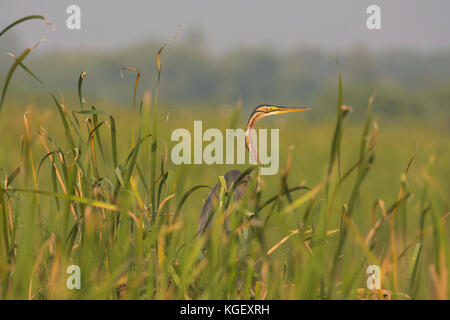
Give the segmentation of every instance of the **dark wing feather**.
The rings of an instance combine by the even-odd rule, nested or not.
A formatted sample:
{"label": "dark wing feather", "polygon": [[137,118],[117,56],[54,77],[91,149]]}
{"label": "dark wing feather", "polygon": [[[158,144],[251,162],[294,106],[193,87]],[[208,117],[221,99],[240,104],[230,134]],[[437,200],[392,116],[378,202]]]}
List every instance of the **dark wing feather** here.
{"label": "dark wing feather", "polygon": [[[219,184],[218,182],[210,192],[202,209],[199,221],[198,230],[198,234],[202,233],[211,226],[212,217],[213,213],[218,201],[219,193]],[[238,170],[232,170],[227,172],[224,177],[228,191],[232,184],[238,179],[242,172]],[[241,184],[235,189],[233,194],[235,201],[240,201],[245,192],[247,185],[247,180]]]}

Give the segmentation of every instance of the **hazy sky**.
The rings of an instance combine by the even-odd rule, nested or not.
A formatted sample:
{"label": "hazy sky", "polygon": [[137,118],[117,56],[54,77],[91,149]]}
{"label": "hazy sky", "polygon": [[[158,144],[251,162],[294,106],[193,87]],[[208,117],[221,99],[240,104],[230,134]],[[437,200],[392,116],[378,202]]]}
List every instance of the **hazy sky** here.
{"label": "hazy sky", "polygon": [[[157,37],[168,40],[175,32],[178,24],[182,27],[180,38],[187,35],[189,30],[197,28],[204,30],[206,44],[216,51],[223,51],[237,45],[274,45],[284,49],[302,46],[316,46],[328,49],[343,49],[360,43],[375,49],[406,46],[416,49],[432,50],[450,47],[450,0],[444,0],[307,0],[293,0],[289,1],[275,0],[141,0],[113,1],[109,0],[0,0],[0,29],[19,17],[38,13],[43,15],[57,26],[55,33],[38,21],[31,21],[19,26],[16,33],[22,45],[30,45],[43,37],[47,37],[46,48],[60,47],[65,49],[98,48],[116,47],[132,43],[141,39]],[[366,26],[366,9],[371,3],[381,6],[381,18],[382,30],[369,31]],[[81,9],[81,30],[67,30],[65,23],[67,18],[66,9],[71,4],[79,5]]]}

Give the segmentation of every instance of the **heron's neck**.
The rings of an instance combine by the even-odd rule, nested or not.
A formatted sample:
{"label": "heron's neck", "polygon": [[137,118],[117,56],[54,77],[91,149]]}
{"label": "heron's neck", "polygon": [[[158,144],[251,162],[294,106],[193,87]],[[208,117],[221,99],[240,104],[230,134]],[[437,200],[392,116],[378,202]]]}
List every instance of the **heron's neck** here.
{"label": "heron's neck", "polygon": [[256,136],[256,132],[254,128],[258,120],[266,116],[266,114],[257,112],[251,116],[247,124],[246,133],[245,131],[246,141],[246,145],[249,152],[252,164],[258,164],[259,162],[259,156],[257,148],[254,140],[255,140]]}
{"label": "heron's neck", "polygon": [[254,139],[256,135],[256,131],[252,128],[247,128],[246,132],[245,133],[246,145],[249,152],[252,164],[258,164],[259,162],[259,157],[258,152]]}

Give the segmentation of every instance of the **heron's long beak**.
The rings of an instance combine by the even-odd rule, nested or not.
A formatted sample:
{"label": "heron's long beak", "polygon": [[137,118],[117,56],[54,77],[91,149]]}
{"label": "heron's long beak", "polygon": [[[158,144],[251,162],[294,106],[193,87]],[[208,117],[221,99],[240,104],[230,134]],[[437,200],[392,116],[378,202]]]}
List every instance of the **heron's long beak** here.
{"label": "heron's long beak", "polygon": [[278,108],[273,111],[277,114],[280,114],[293,112],[306,111],[313,109],[309,107],[297,107],[283,106],[281,107],[276,107]]}

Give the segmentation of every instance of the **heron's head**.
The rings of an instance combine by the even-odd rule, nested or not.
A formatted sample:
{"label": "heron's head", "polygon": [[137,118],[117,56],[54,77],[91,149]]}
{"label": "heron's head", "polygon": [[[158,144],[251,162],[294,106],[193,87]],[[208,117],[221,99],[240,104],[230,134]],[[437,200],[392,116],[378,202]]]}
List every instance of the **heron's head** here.
{"label": "heron's head", "polygon": [[307,107],[282,106],[270,105],[260,105],[255,108],[250,117],[248,121],[248,128],[253,128],[257,121],[262,118],[269,116],[287,113],[293,112],[297,112],[311,110],[311,108]]}

